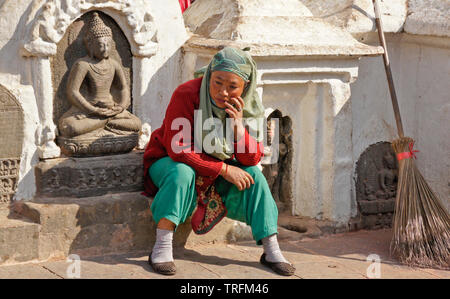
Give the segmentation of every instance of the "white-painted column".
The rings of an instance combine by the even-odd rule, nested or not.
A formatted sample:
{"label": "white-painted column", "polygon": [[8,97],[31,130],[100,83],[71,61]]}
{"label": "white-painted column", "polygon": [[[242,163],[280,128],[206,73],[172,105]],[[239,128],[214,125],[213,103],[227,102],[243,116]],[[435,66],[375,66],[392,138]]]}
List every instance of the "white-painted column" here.
{"label": "white-painted column", "polygon": [[40,158],[43,159],[56,158],[60,156],[60,148],[55,144],[56,132],[57,128],[53,120],[53,96],[52,79],[50,61],[48,57],[41,56],[37,57],[32,57],[32,78],[39,115],[40,123],[37,130],[38,153]]}
{"label": "white-painted column", "polygon": [[347,223],[351,219],[352,197],[351,193],[353,188],[352,179],[353,164],[352,145],[352,114],[350,98],[351,93],[350,84],[337,80],[331,80],[327,86],[327,90],[329,93],[326,97],[329,101],[324,107],[323,121],[326,127],[324,134],[324,141],[322,145],[323,158],[321,163],[322,193],[323,213],[325,218],[332,219],[338,223],[343,224]]}

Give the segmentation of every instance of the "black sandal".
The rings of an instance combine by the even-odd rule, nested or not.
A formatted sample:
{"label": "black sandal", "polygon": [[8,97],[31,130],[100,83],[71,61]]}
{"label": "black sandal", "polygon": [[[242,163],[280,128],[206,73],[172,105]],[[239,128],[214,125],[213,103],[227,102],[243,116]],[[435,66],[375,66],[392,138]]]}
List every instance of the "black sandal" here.
{"label": "black sandal", "polygon": [[260,259],[260,263],[271,268],[272,270],[278,274],[285,276],[292,276],[294,273],[296,269],[295,268],[292,264],[283,262],[275,262],[275,263],[267,261],[265,257],[266,257],[266,253],[263,253]]}
{"label": "black sandal", "polygon": [[149,264],[155,272],[164,275],[175,275],[176,273],[176,267],[174,263],[175,262],[168,262],[156,263],[152,263],[151,258],[152,253],[151,252],[148,258],[148,262]]}

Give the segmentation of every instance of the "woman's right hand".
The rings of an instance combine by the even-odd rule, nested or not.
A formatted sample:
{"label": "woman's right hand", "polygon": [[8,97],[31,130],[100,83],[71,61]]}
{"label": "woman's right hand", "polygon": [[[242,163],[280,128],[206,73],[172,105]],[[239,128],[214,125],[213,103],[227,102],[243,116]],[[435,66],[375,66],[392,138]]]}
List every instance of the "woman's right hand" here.
{"label": "woman's right hand", "polygon": [[239,191],[241,191],[245,189],[250,188],[251,185],[254,184],[254,180],[252,176],[247,172],[241,168],[223,163],[222,169],[220,174],[224,179],[233,184],[237,187]]}

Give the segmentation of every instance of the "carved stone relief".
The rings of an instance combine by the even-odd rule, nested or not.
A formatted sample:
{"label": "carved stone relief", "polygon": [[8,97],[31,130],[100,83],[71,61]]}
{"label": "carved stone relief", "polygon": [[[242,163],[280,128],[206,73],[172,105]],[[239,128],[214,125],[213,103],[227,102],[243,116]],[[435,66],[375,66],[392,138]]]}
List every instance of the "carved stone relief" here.
{"label": "carved stone relief", "polygon": [[85,197],[103,195],[109,192],[129,192],[143,190],[143,180],[142,153],[131,153],[123,155],[88,158],[63,158],[48,160],[41,162],[36,166],[37,188],[37,195],[41,196],[56,197],[60,196],[75,197]]}
{"label": "carved stone relief", "polygon": [[43,5],[41,0],[34,0],[31,6],[32,10],[36,10],[36,16],[34,21],[29,24],[28,32],[29,38],[24,44],[23,49],[23,55],[28,56],[43,55],[50,56],[55,55],[57,49],[56,45],[64,35],[68,26],[83,13],[94,9],[107,10],[114,13],[125,24],[130,27],[129,38],[133,44],[132,47],[133,55],[140,56],[151,56],[156,53],[157,45],[157,31],[153,17],[149,12],[142,9],[146,4],[139,0],[106,0],[102,1],[92,0],[52,0],[46,1]]}
{"label": "carved stone relief", "polygon": [[[68,28],[64,36],[57,45],[58,49],[57,54],[51,57],[52,77],[52,85],[55,93],[53,108],[53,118],[55,123],[57,123],[62,114],[68,110],[71,105],[67,98],[67,82],[71,68],[77,60],[88,55],[87,49],[84,44],[83,38],[86,33],[86,28],[85,24],[92,18],[93,11],[85,14],[71,24]],[[104,22],[112,31],[112,36],[110,57],[119,63],[122,67],[130,91],[133,87],[132,74],[132,55],[130,50],[130,46],[125,36],[120,28],[112,18],[100,12],[99,15]],[[117,96],[118,91],[116,86],[113,83],[111,93]],[[86,94],[86,86],[82,85],[82,93]],[[127,111],[132,111],[132,106],[131,104]]]}
{"label": "carved stone relief", "polygon": [[23,132],[23,113],[22,109],[15,98],[7,89],[0,85],[0,204],[10,202],[14,196],[18,181],[20,162],[20,157],[22,152]]}
{"label": "carved stone relief", "polygon": [[[133,56],[133,66],[140,71],[144,65],[144,60],[156,54],[158,49],[157,28],[154,17],[146,0],[50,0],[46,1],[34,0],[28,6],[26,18],[27,22],[24,34],[23,43],[20,55],[30,57],[32,81],[38,106],[40,122],[36,131],[37,136],[38,154],[41,159],[58,158],[62,152],[56,144],[57,128],[54,121],[53,107],[54,103],[54,94],[52,85],[53,77],[50,60],[58,51],[58,44],[66,33],[68,27],[85,13],[89,13],[94,10],[99,10],[112,17],[122,30],[126,37]],[[133,74],[133,80],[138,88],[143,84],[143,77]],[[138,101],[142,101],[141,94],[137,93]]]}
{"label": "carved stone relief", "polygon": [[[267,148],[265,148],[265,153],[266,158],[262,160],[263,171],[262,171],[266,178],[271,191],[280,212],[291,212],[293,204],[292,185],[292,159],[293,155],[292,134],[292,121],[289,116],[283,116],[280,110],[274,110],[267,118]],[[272,146],[277,140],[274,139],[278,139],[278,146]]]}
{"label": "carved stone relief", "polygon": [[366,228],[374,228],[391,227],[395,204],[398,176],[398,164],[390,142],[381,142],[371,146],[362,153],[357,163],[356,170],[357,177],[356,184],[356,197],[359,211],[362,217],[362,226]]}
{"label": "carved stone relief", "polygon": [[57,120],[59,133],[58,142],[62,153],[68,156],[75,156],[79,157],[123,153],[132,150],[137,144],[142,122],[129,111],[131,104],[131,94],[130,90],[132,58],[128,42],[118,26],[111,18],[100,12],[94,11],[84,15],[69,28],[65,36],[58,45],[58,54],[52,59],[54,85],[56,89],[55,106],[55,123]]}

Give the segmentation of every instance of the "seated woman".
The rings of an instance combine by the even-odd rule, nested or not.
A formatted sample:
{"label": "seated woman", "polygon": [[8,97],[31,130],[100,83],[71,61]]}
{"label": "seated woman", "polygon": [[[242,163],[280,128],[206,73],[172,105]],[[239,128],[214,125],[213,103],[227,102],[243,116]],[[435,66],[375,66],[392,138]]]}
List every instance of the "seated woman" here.
{"label": "seated woman", "polygon": [[[177,226],[193,214],[191,222],[194,231],[198,234],[206,233],[225,216],[244,222],[251,226],[253,237],[258,245],[263,245],[264,249],[260,262],[282,275],[293,275],[295,268],[282,255],[277,240],[277,230],[278,210],[264,176],[257,166],[262,154],[262,134],[252,134],[259,131],[249,123],[250,131],[245,128],[244,123],[247,118],[264,118],[264,109],[256,91],[256,64],[246,52],[232,48],[225,48],[216,54],[204,72],[203,76],[180,85],[175,91],[168,106],[162,126],[153,132],[144,155],[144,181],[147,192],[151,195],[155,195],[151,208],[157,227],[157,239],[149,258],[149,263],[157,274],[174,275],[176,270],[172,254],[172,243],[173,233]],[[222,126],[208,126],[204,124],[199,135],[195,125],[199,118],[205,120],[215,118]],[[232,125],[233,134],[222,134],[227,122]],[[233,141],[228,139],[230,135],[234,135]],[[179,125],[184,122],[188,129]]]}

